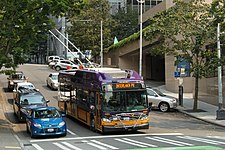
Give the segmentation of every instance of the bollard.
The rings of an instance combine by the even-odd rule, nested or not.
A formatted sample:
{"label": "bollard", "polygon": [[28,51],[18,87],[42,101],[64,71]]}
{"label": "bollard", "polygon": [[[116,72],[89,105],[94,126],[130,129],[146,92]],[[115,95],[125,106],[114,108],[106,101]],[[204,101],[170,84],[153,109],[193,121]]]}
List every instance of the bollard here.
{"label": "bollard", "polygon": [[183,86],[181,84],[179,87],[179,105],[183,107]]}

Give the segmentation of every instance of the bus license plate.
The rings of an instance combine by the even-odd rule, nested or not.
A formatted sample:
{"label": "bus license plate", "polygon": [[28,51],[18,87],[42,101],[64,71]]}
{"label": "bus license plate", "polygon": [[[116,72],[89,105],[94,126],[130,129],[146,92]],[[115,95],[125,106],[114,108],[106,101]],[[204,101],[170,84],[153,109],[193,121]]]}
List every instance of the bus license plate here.
{"label": "bus license plate", "polygon": [[55,130],[51,128],[47,130],[49,132],[53,132]]}

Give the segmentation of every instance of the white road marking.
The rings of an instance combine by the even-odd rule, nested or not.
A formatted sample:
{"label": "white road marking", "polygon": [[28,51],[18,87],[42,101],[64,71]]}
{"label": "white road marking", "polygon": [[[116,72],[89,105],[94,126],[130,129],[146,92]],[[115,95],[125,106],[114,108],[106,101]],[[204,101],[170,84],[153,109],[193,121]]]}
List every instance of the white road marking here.
{"label": "white road marking", "polygon": [[201,138],[188,136],[178,136],[176,137],[190,140],[197,141],[205,143],[217,145],[221,144],[225,144],[224,142],[215,141],[213,140]]}
{"label": "white road marking", "polygon": [[31,143],[44,142],[57,141],[61,141],[76,140],[94,139],[109,138],[127,137],[131,137],[146,136],[154,136],[169,135],[177,136],[180,135],[184,135],[181,133],[160,133],[156,134],[137,134],[121,135],[116,135],[100,136],[95,136],[79,137],[64,138],[52,139],[42,139],[34,140],[30,140]]}
{"label": "white road marking", "polygon": [[108,149],[104,147],[93,143],[88,143],[86,144],[99,148],[97,149],[106,150]]}
{"label": "white road marking", "polygon": [[43,149],[39,146],[40,145],[35,144],[32,144],[32,146],[36,148],[38,150],[45,150]]}
{"label": "white road marking", "polygon": [[60,148],[64,150],[70,150],[70,149],[64,146],[59,143],[52,143],[55,145]]}
{"label": "white road marking", "polygon": [[67,128],[67,132],[68,132],[72,135],[76,135],[76,134],[68,129]]}
{"label": "white road marking", "polygon": [[132,143],[128,141],[126,141],[123,139],[115,139],[116,141],[120,141],[120,142],[132,145],[144,148],[148,147],[147,146],[135,143]]}
{"label": "white road marking", "polygon": [[168,139],[160,137],[153,137],[161,140],[162,140],[171,142],[185,145],[189,146],[193,146],[193,144],[191,144],[183,142],[170,139]]}
{"label": "white road marking", "polygon": [[158,147],[158,146],[146,143],[134,140],[126,138],[123,138],[123,139],[128,141],[131,142],[140,144],[151,147]]}
{"label": "white road marking", "polygon": [[145,137],[148,139],[160,142],[169,144],[177,146],[185,146],[183,144],[173,143],[169,141],[162,141],[161,139],[157,139],[153,137]]}
{"label": "white road marking", "polygon": [[219,139],[225,140],[225,137],[223,136],[208,136],[206,137]]}
{"label": "white road marking", "polygon": [[70,148],[71,148],[75,150],[83,150],[67,142],[60,142],[63,144]]}
{"label": "white road marking", "polygon": [[111,149],[120,149],[118,148],[113,146],[103,143],[100,142],[95,140],[92,140],[90,141],[100,145],[107,147]]}

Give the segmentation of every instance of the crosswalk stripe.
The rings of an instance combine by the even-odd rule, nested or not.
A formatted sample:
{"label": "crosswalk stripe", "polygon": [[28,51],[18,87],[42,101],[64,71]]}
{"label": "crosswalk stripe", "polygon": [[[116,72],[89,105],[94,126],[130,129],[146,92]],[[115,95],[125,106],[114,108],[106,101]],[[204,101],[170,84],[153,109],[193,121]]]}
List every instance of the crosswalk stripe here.
{"label": "crosswalk stripe", "polygon": [[71,148],[75,150],[83,150],[67,142],[60,142],[63,144],[70,148]]}
{"label": "crosswalk stripe", "polygon": [[52,143],[55,145],[60,148],[64,150],[70,150],[70,149],[64,146],[59,143]]}
{"label": "crosswalk stripe", "polygon": [[118,148],[113,146],[103,143],[100,142],[95,140],[92,140],[90,141],[100,145],[107,147],[111,149],[120,149]]}
{"label": "crosswalk stripe", "polygon": [[155,137],[153,138],[161,139],[162,140],[171,142],[185,145],[189,146],[193,146],[193,144],[185,143],[186,142],[176,141],[171,139],[167,139],[162,137]]}
{"label": "crosswalk stripe", "polygon": [[128,141],[126,141],[122,139],[117,139],[117,138],[114,140],[118,141],[128,144],[140,147],[144,148],[148,147],[147,146],[135,143],[132,143]]}
{"label": "crosswalk stripe", "polygon": [[107,148],[101,146],[94,143],[87,143],[87,144],[98,148],[99,149],[103,150],[107,150]]}
{"label": "crosswalk stripe", "polygon": [[219,139],[225,140],[225,137],[223,136],[208,136],[206,137]]}
{"label": "crosswalk stripe", "polygon": [[217,145],[220,144],[224,144],[224,142],[221,142],[207,139],[200,138],[188,136],[178,136],[176,137],[181,138],[191,140],[197,141],[205,143]]}
{"label": "crosswalk stripe", "polygon": [[160,142],[169,144],[177,146],[185,146],[182,144],[175,143],[168,141],[163,141],[160,139],[149,137],[145,137],[148,139]]}
{"label": "crosswalk stripe", "polygon": [[32,144],[32,146],[36,148],[38,150],[45,150],[43,149],[39,146],[40,145],[35,144]]}
{"label": "crosswalk stripe", "polygon": [[127,140],[127,141],[136,143],[144,145],[151,147],[156,147],[158,146],[154,145],[142,142],[130,139],[126,138],[122,138],[125,140]]}
{"label": "crosswalk stripe", "polygon": [[67,128],[67,132],[68,132],[72,135],[77,135],[75,133],[68,129]]}

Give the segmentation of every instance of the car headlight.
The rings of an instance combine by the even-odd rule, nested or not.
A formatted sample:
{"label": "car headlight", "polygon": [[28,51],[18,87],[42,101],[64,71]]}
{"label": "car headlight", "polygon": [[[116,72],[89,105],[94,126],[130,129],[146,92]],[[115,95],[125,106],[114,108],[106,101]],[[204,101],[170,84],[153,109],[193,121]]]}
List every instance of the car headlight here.
{"label": "car headlight", "polygon": [[65,124],[64,120],[63,122],[60,122],[59,125],[61,127],[65,125]]}
{"label": "car headlight", "polygon": [[35,123],[33,125],[38,128],[41,128],[41,124]]}
{"label": "car headlight", "polygon": [[176,102],[176,101],[175,97],[174,99],[169,100],[172,102]]}
{"label": "car headlight", "polygon": [[111,120],[107,118],[103,118],[103,120],[102,118],[103,122],[111,122]]}

